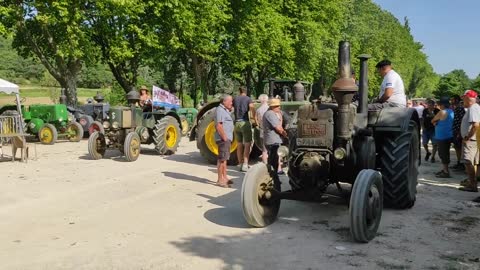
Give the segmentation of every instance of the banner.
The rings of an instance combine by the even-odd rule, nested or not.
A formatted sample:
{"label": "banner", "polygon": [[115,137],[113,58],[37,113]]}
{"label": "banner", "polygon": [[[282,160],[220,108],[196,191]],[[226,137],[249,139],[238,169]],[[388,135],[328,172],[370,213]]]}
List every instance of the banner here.
{"label": "banner", "polygon": [[180,101],[178,97],[166,90],[160,88],[154,85],[152,87],[152,92],[153,106],[157,107],[161,107],[177,109],[180,108]]}

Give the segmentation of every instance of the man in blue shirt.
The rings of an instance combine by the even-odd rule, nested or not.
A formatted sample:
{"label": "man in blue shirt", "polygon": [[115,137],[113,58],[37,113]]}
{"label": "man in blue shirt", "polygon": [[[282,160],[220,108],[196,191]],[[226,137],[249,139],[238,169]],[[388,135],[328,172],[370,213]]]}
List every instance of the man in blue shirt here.
{"label": "man in blue shirt", "polygon": [[233,120],[231,116],[231,111],[233,106],[232,97],[229,95],[223,95],[220,101],[220,105],[216,108],[214,121],[216,130],[215,135],[215,140],[218,146],[217,169],[218,177],[217,181],[217,185],[223,187],[229,187],[232,182],[228,179],[227,172],[227,162],[230,157],[230,153],[231,143],[233,139],[233,131],[234,129]]}

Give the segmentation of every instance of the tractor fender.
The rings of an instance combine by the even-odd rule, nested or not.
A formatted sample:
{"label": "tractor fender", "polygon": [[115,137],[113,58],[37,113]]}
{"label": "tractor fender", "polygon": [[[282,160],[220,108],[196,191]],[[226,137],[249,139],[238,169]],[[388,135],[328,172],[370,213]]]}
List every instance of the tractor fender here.
{"label": "tractor fender", "polygon": [[373,128],[376,131],[399,131],[404,132],[408,131],[410,121],[415,121],[420,128],[420,123],[419,116],[416,109],[411,108],[387,107],[378,112],[369,112],[369,126]]}
{"label": "tractor fender", "polygon": [[181,121],[179,116],[175,111],[171,111],[166,114],[168,116],[174,117],[177,121],[179,124],[180,128],[182,128],[181,125]]}
{"label": "tractor fender", "polygon": [[207,104],[199,110],[199,111],[195,119],[190,133],[189,138],[190,141],[194,141],[196,138],[197,127],[199,119],[201,119],[204,114],[213,108],[216,108],[220,103],[219,101],[215,101]]}

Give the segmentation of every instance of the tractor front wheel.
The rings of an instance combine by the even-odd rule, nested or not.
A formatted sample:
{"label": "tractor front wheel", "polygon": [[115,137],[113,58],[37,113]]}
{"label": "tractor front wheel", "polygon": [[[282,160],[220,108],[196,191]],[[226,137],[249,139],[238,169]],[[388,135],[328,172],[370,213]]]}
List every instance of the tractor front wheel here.
{"label": "tractor front wheel", "polygon": [[42,144],[51,145],[53,145],[57,140],[58,134],[56,128],[52,124],[48,124],[48,122],[46,125],[45,123],[39,131],[38,134],[39,139]]}
{"label": "tractor front wheel", "polygon": [[350,201],[350,231],[353,238],[356,242],[366,243],[375,237],[380,223],[383,207],[383,188],[382,177],[380,173],[374,170],[368,169],[363,169],[357,176],[353,186]]}
{"label": "tractor front wheel", "polygon": [[140,154],[140,146],[141,142],[140,141],[140,137],[135,132],[131,132],[129,133],[128,133],[125,139],[123,149],[124,149],[124,153],[126,158],[128,162],[136,161]]}
{"label": "tractor front wheel", "polygon": [[97,160],[103,158],[104,155],[106,150],[106,141],[104,136],[105,135],[98,132],[94,132],[89,136],[88,145],[88,151],[90,156],[93,160]]}
{"label": "tractor front wheel", "polygon": [[153,137],[155,145],[155,149],[162,155],[171,155],[175,153],[178,147],[181,137],[181,132],[180,127],[178,121],[174,117],[170,116],[166,116],[161,119],[157,120],[157,124],[155,126],[153,131],[154,135]]}
{"label": "tractor front wheel", "polygon": [[80,124],[76,122],[73,122],[69,124],[66,131],[67,135],[67,138],[72,142],[79,142],[83,138],[84,132],[83,128],[82,128],[81,124]]}
{"label": "tractor front wheel", "polygon": [[106,133],[105,132],[103,125],[99,121],[95,121],[91,123],[88,129],[90,135],[97,131],[102,134]]}
{"label": "tractor front wheel", "polygon": [[189,131],[190,131],[190,127],[189,123],[187,119],[184,115],[182,115],[180,116],[181,126],[181,130],[182,136],[187,136]]}
{"label": "tractor front wheel", "polygon": [[256,227],[264,227],[273,223],[277,217],[280,205],[280,200],[273,197],[271,192],[274,188],[273,180],[268,171],[267,164],[259,163],[250,168],[245,175],[242,186],[241,193],[241,203],[244,217],[249,225]]}

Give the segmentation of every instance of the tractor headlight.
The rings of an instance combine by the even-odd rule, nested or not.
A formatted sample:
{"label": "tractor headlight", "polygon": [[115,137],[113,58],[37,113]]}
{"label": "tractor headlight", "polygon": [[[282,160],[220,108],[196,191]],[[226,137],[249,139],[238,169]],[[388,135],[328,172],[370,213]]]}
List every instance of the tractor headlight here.
{"label": "tractor headlight", "polygon": [[34,129],[35,128],[35,124],[32,122],[31,121],[28,125],[28,126],[30,129]]}
{"label": "tractor headlight", "polygon": [[343,160],[346,156],[346,150],[344,148],[340,147],[334,150],[334,158],[337,160]]}
{"label": "tractor headlight", "polygon": [[289,151],[288,147],[284,146],[280,146],[277,151],[278,156],[281,158],[287,157],[289,153]]}
{"label": "tractor headlight", "polygon": [[112,128],[116,129],[119,128],[119,123],[116,121],[115,120],[112,124]]}
{"label": "tractor headlight", "polygon": [[103,123],[103,127],[106,129],[108,129],[110,127],[110,123],[108,121],[104,121]]}
{"label": "tractor headlight", "polygon": [[68,115],[68,120],[69,122],[73,122],[73,120],[74,120],[72,115]]}

